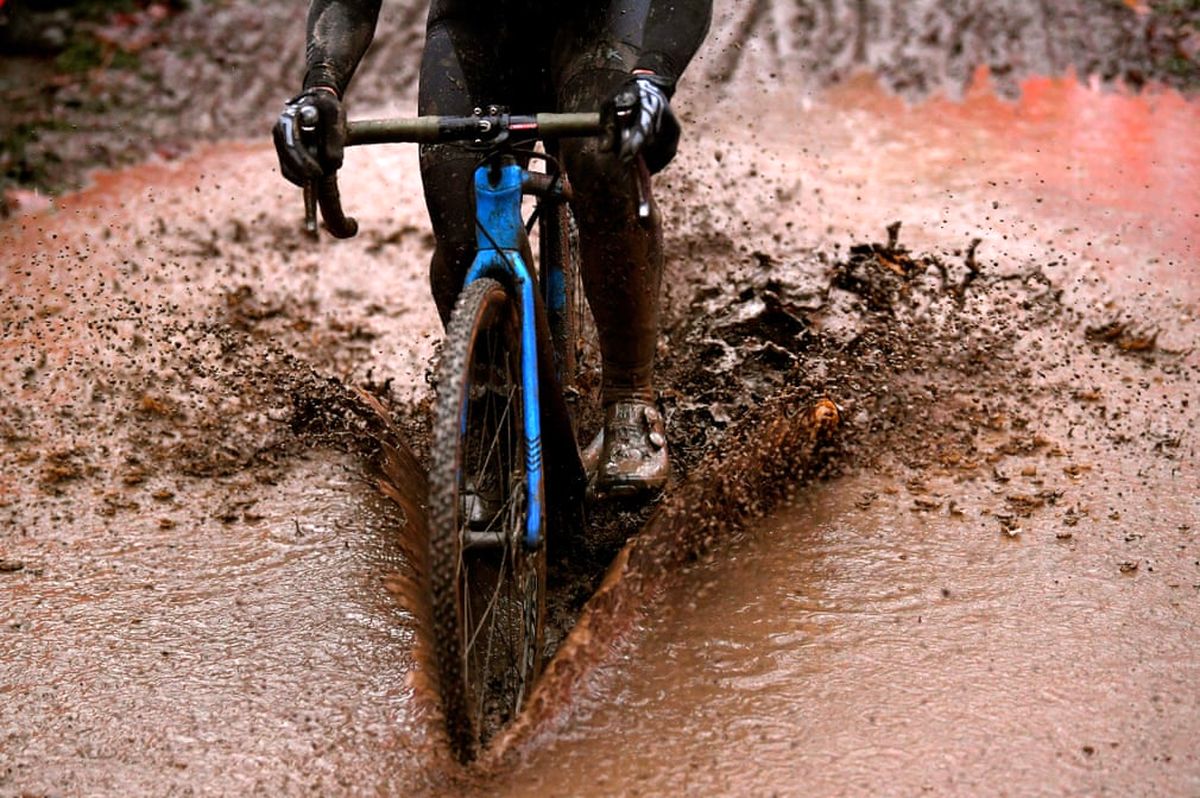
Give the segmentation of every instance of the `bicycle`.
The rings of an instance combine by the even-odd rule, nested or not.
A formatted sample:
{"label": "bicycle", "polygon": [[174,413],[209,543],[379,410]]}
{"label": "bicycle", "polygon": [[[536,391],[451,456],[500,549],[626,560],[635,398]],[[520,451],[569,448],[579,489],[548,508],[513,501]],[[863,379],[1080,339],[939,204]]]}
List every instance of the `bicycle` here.
{"label": "bicycle", "polygon": [[[461,761],[471,760],[492,733],[516,717],[540,672],[543,655],[547,526],[555,533],[580,525],[587,480],[574,430],[581,371],[593,354],[588,347],[569,184],[550,149],[560,137],[611,135],[612,128],[598,113],[511,115],[494,105],[469,116],[358,121],[348,125],[348,144],[464,142],[481,152],[474,176],[478,250],[450,319],[435,372],[437,392],[430,474],[429,588],[432,602],[437,675],[450,745]],[[358,224],[343,214],[335,175],[306,190],[306,227],[315,234],[317,205],[331,234],[344,238],[356,234]],[[522,252],[524,236],[537,221],[540,247],[537,273]],[[637,172],[641,218],[649,216],[648,175],[643,166]],[[521,199],[529,193],[537,202],[529,220],[521,220]],[[529,171],[529,159],[542,160],[545,172]],[[539,139],[547,151],[531,149]]]}

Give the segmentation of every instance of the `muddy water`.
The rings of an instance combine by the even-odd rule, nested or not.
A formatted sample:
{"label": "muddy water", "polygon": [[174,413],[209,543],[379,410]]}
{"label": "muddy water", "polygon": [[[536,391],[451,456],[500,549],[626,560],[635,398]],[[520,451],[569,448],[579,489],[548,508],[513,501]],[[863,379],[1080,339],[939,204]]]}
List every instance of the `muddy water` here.
{"label": "muddy water", "polygon": [[[87,519],[91,532],[81,538],[71,526],[5,547],[5,555],[24,564],[21,571],[5,574],[0,689],[4,770],[0,774],[0,793],[16,786],[22,794],[165,794],[199,789],[206,794],[336,793],[365,782],[382,788],[421,781],[421,769],[413,754],[427,745],[404,676],[411,667],[412,625],[379,580],[400,566],[393,521],[351,461],[326,455],[300,464],[268,494],[247,479],[198,487],[111,525]],[[228,501],[232,492],[240,499],[220,520],[196,512]]]}
{"label": "muddy water", "polygon": [[[789,118],[787,107],[761,111],[753,159],[743,149],[720,160],[745,177],[769,163],[742,201],[759,211],[791,209],[771,231],[749,245],[777,253],[791,242],[861,240],[888,214],[905,222],[904,235],[951,258],[975,237],[984,272],[1017,275],[1031,263],[1064,292],[1065,316],[1036,324],[1015,318],[1020,359],[995,364],[1008,378],[945,385],[941,407],[915,407],[917,435],[892,437],[895,450],[869,453],[877,464],[809,489],[791,507],[694,570],[666,597],[638,640],[597,675],[564,730],[529,747],[526,764],[501,782],[500,793],[588,794],[1193,794],[1200,789],[1200,669],[1194,640],[1200,625],[1200,473],[1196,469],[1195,352],[1200,210],[1194,190],[1200,153],[1194,135],[1200,110],[1170,92],[1137,97],[1099,92],[1075,81],[1038,79],[1018,103],[1003,102],[976,88],[961,105],[940,100],[909,107],[862,80],[795,102],[814,123],[795,138],[769,123]],[[1157,333],[1159,348],[1114,344],[1083,329],[1107,318],[1123,318]],[[960,400],[977,408],[964,420],[948,409]],[[948,440],[966,422],[969,444]],[[932,363],[919,363],[916,380],[928,380]]]}
{"label": "muddy water", "polygon": [[[419,392],[437,321],[423,287],[428,250],[416,201],[397,213],[391,198],[415,192],[415,169],[400,167],[406,153],[376,153],[346,194],[369,232],[349,247],[299,237],[300,197],[280,187],[268,147],[224,145],[178,161],[97,176],[93,188],[57,202],[51,212],[12,219],[3,226],[3,352],[6,362],[0,429],[0,595],[0,795],[375,793],[422,784],[436,771],[428,718],[411,696],[413,622],[384,583],[402,567],[395,512],[380,498],[353,449],[354,432],[338,427],[339,376],[359,384],[396,378],[396,397]],[[297,424],[317,427],[315,438],[297,434]]]}
{"label": "muddy water", "polygon": [[[1193,794],[1200,786],[1200,764],[1194,742],[1200,730],[1195,637],[1199,620],[1196,533],[1178,534],[1179,526],[1200,521],[1194,495],[1165,505],[1131,473],[1109,473],[1111,487],[1126,490],[1121,524],[1100,519],[1063,541],[1059,518],[1033,524],[1011,541],[984,519],[912,512],[912,497],[891,480],[865,475],[823,484],[720,560],[692,573],[687,585],[671,595],[634,655],[613,666],[609,684],[578,712],[578,722],[512,780],[509,795],[535,790],[548,795],[597,794],[857,795],[870,794]],[[1120,573],[1120,549],[1154,564],[1129,575]],[[961,500],[987,489],[946,487]],[[1119,541],[1129,529],[1145,530],[1134,546]]]}

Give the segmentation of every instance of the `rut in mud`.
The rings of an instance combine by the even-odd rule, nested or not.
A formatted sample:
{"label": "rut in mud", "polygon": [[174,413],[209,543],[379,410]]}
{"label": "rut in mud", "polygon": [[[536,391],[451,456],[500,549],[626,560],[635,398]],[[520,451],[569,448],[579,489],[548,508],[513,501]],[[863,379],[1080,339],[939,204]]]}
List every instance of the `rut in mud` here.
{"label": "rut in mud", "polygon": [[[425,370],[439,329],[423,283],[430,242],[409,153],[356,154],[346,170],[346,196],[365,224],[358,242],[308,244],[297,238],[298,199],[275,175],[266,145],[224,145],[179,158],[196,140],[265,128],[298,69],[302,12],[294,6],[230,4],[120,21],[100,38],[144,64],[55,79],[36,92],[7,84],[26,143],[6,151],[5,172],[43,185],[75,181],[83,165],[156,150],[158,163],[98,178],[95,189],[57,202],[58,212],[6,220],[3,351],[12,363],[0,403],[4,624],[1,790],[153,793],[172,788],[274,793],[450,790],[431,705],[413,654],[420,622],[397,600],[410,567],[397,523],[412,519],[413,463],[392,494],[411,505],[402,518],[378,498],[367,462],[392,435],[422,452],[427,443]],[[1194,218],[1173,209],[1160,227],[1120,223],[1117,241],[1078,209],[1091,184],[1041,165],[1046,204],[1009,210],[1016,187],[960,188],[956,145],[850,81],[842,104],[824,108],[791,81],[821,85],[865,64],[899,92],[961,91],[987,65],[994,86],[1008,94],[1030,74],[1070,70],[1123,84],[1194,82],[1194,14],[1183,5],[1033,4],[848,3],[776,3],[720,4],[711,41],[679,99],[697,137],[659,184],[672,232],[661,375],[682,491],[717,484],[760,512],[792,481],[766,483],[744,465],[778,408],[804,407],[826,395],[839,404],[840,432],[820,461],[822,484],[845,485],[860,471],[898,475],[857,492],[850,510],[876,519],[901,510],[952,537],[965,517],[988,534],[952,556],[978,563],[1000,543],[1037,539],[1045,518],[1072,519],[1052,545],[1111,550],[1073,529],[1120,522],[1087,489],[1107,461],[1072,440],[1098,438],[1158,476],[1194,459],[1194,299],[1118,287],[1112,273],[1137,254],[1139,280],[1194,263]],[[695,560],[661,583],[635,579],[613,617],[633,635],[560,660],[558,690],[506,746],[535,767],[517,775],[571,791],[539,755],[562,744],[581,770],[605,769],[605,740],[620,741],[605,713],[614,664],[651,686],[664,678],[637,655],[648,600],[668,619],[693,604],[746,617],[712,573],[715,561],[759,545],[715,511],[709,532],[638,566],[659,576],[682,554]],[[1170,506],[1145,521],[1161,542],[1115,541],[1143,552],[1103,566],[1139,591],[1155,591],[1151,568],[1182,587],[1147,593],[1166,640],[1188,620],[1163,597],[1185,588],[1190,545],[1187,507]],[[417,3],[387,6],[376,46],[355,88],[356,108],[406,109],[422,13]],[[656,509],[598,514],[596,532],[564,554],[555,623],[563,636],[624,542]],[[866,548],[837,549],[846,577],[786,568],[793,547],[765,548],[794,600],[809,579],[838,597],[882,568]],[[880,151],[922,151],[903,138],[905,126],[947,155],[941,172],[914,158],[891,181],[943,185],[952,196],[908,204],[903,192],[858,195],[889,180]],[[1178,762],[1177,785],[1196,772],[1171,739],[1144,735]],[[647,643],[670,664],[703,643]],[[805,712],[819,716],[828,698],[779,690]],[[780,788],[788,770],[772,758],[757,788]],[[712,626],[690,617],[679,628],[723,646]],[[985,122],[964,115],[954,129],[982,139]],[[820,662],[820,633],[792,646]],[[730,747],[754,762],[775,743]],[[1015,218],[1056,230],[1052,236],[1010,226]],[[1169,730],[1188,727],[1159,697]],[[1186,711],[1190,695],[1177,688],[1160,691]],[[729,579],[753,583],[758,574],[730,565]],[[704,671],[683,695],[704,701]],[[377,401],[393,416],[394,430],[378,422]],[[1146,181],[1164,186],[1161,170],[1145,168]],[[732,645],[720,661],[740,667]]]}

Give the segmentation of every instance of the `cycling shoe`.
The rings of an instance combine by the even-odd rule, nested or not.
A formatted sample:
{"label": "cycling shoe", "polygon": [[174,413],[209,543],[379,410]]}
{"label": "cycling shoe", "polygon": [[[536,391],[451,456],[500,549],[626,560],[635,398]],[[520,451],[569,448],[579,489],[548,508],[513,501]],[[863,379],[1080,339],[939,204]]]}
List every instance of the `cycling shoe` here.
{"label": "cycling shoe", "polygon": [[661,491],[668,481],[670,469],[663,417],[654,403],[632,399],[615,402],[606,409],[604,427],[584,453],[583,459],[591,477],[590,493],[596,498],[615,497],[621,498],[643,496]]}

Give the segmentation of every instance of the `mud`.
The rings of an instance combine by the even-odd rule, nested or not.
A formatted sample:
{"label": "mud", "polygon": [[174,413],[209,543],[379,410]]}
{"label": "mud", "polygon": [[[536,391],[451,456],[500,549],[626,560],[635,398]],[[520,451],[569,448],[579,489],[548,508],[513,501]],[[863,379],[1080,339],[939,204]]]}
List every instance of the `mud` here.
{"label": "mud", "polygon": [[823,85],[865,70],[877,75],[888,88],[915,100],[945,89],[956,96],[968,87],[976,70],[984,67],[997,77],[997,87],[1002,96],[1016,98],[1021,80],[1033,76],[1075,75],[1138,88],[1148,82],[1195,89],[1197,78],[1197,26],[1200,10],[1190,3],[1076,1],[1051,3],[1018,1],[1000,4],[977,1],[944,3],[933,0],[862,0],[816,3],[793,0],[757,0],[722,7],[713,39],[726,47],[709,48],[708,73],[715,82],[729,82],[736,93],[751,81],[767,87],[795,81]]}
{"label": "mud", "polygon": [[[940,793],[1011,791],[1074,794],[1190,794],[1200,776],[1194,745],[1198,702],[1192,657],[1197,589],[1194,413],[1188,410],[1196,376],[1175,357],[1158,354],[1162,366],[1148,366],[1140,352],[1065,334],[1053,319],[1042,332],[1046,373],[1030,384],[1017,372],[965,381],[940,373],[955,394],[932,407],[907,407],[925,424],[918,434],[885,435],[875,463],[805,490],[772,522],[735,537],[714,556],[696,565],[664,595],[635,645],[611,657],[608,671],[576,700],[569,729],[529,749],[527,765],[500,781],[499,795],[534,790],[550,795],[591,794],[864,794],[917,791]],[[987,417],[971,407],[991,399]]]}
{"label": "mud", "polygon": [[[0,793],[26,795],[170,794],[197,790],[227,794],[341,793],[363,782],[393,792],[428,778],[414,752],[431,748],[402,675],[411,666],[412,620],[380,586],[380,574],[400,568],[393,518],[351,459],[324,457],[298,462],[270,493],[244,478],[196,486],[140,512],[125,511],[110,528],[88,523],[82,539],[66,524],[53,536],[6,543],[6,551],[19,550],[26,566],[20,574],[4,574],[3,755]],[[215,522],[204,515],[223,505],[238,517]]]}
{"label": "mud", "polygon": [[[422,380],[437,323],[433,310],[405,300],[424,281],[416,261],[385,284],[363,275],[409,249],[427,255],[425,236],[416,228],[374,235],[334,252],[303,242],[295,230],[299,198],[277,186],[265,148],[227,147],[178,162],[102,176],[93,190],[63,199],[55,213],[21,217],[5,228],[4,353],[10,363],[3,403],[3,556],[24,566],[5,575],[3,737],[0,793],[92,794],[197,790],[221,793],[342,792],[363,779],[379,786],[420,784],[436,776],[437,747],[405,677],[412,667],[413,616],[397,603],[386,582],[404,567],[397,518],[377,490],[362,457],[378,436],[374,412],[347,387],[352,382],[409,399]],[[249,208],[294,208],[277,219]],[[372,379],[373,362],[390,363],[388,374]]]}
{"label": "mud", "polygon": [[[488,792],[503,795],[537,791],[544,794],[657,795],[678,793],[816,795],[929,793],[1190,794],[1197,785],[1195,668],[1191,640],[1195,626],[1195,538],[1177,526],[1195,520],[1195,509],[1181,504],[1166,512],[1132,474],[1109,474],[1111,487],[1125,490],[1124,525],[1104,520],[1105,496],[1087,495],[1102,523],[1067,527],[1055,509],[1010,541],[974,515],[920,510],[914,520],[913,497],[894,477],[859,476],[834,480],[806,493],[795,505],[670,592],[637,649],[613,661],[602,688],[577,704],[571,729],[532,753],[531,762]],[[1121,544],[1131,519],[1155,518],[1156,542]],[[1120,557],[1151,557],[1154,569],[1121,573]],[[961,500],[961,485],[936,486]]]}
{"label": "mud", "polygon": [[[1030,792],[1077,794],[1190,794],[1200,776],[1193,745],[1198,702],[1190,644],[1197,622],[1195,427],[1197,210],[1194,196],[1170,174],[1194,170],[1196,152],[1170,133],[1195,124],[1195,109],[1169,93],[1142,98],[1105,96],[1071,81],[1031,81],[1017,106],[996,103],[980,82],[961,105],[937,101],[908,108],[867,83],[844,86],[814,99],[811,152],[786,151],[794,136],[760,136],[756,163],[772,163],[761,203],[768,205],[802,173],[809,202],[789,216],[810,240],[838,239],[840,229],[861,229],[886,208],[904,207],[906,222],[884,243],[852,246],[847,258],[762,243],[731,292],[716,293],[689,322],[741,386],[798,382],[847,395],[842,457],[831,463],[829,482],[803,492],[775,521],[733,537],[660,596],[643,627],[576,696],[569,725],[524,749],[525,764],[485,788],[491,793],[600,794],[824,794]],[[1071,123],[1048,110],[1066,101],[1083,120],[1109,107],[1114,130],[1143,129],[1135,145],[1115,133],[1088,135],[1067,154],[1045,136]],[[760,373],[744,355],[747,329],[760,341],[785,340],[779,364]],[[902,247],[905,235],[938,251],[918,257]],[[1174,151],[1159,173],[1158,147]]]}
{"label": "mud", "polygon": [[[492,743],[478,768],[485,772],[497,770],[515,759],[515,753],[561,724],[574,696],[639,621],[656,608],[655,598],[668,588],[682,567],[716,548],[725,537],[760,521],[787,494],[802,484],[821,463],[821,447],[831,439],[838,424],[838,411],[831,400],[823,399],[807,405],[800,395],[782,395],[746,418],[726,441],[730,456],[713,456],[668,495],[647,522],[617,555],[600,584],[552,658],[520,718]],[[757,474],[754,480],[739,478],[739,474]]]}
{"label": "mud", "polygon": [[[105,120],[79,135],[38,134],[72,180],[97,159],[88,142],[183,142],[140,168],[94,175],[92,188],[2,224],[5,384],[0,405],[0,590],[4,590],[0,794],[327,793],[526,791],[598,793],[980,791],[1004,777],[1035,792],[1194,793],[1194,599],[1196,294],[1196,104],[1160,84],[1189,82],[1159,64],[1159,52],[1189,52],[1188,10],[1085,3],[1043,12],[1014,2],[1005,14],[962,6],[755,3],[720,6],[713,41],[678,100],[695,138],[658,185],[671,226],[661,377],[681,489],[794,491],[794,505],[765,526],[712,523],[694,562],[660,585],[643,583],[607,645],[559,661],[574,674],[510,744],[504,770],[460,776],[446,763],[420,662],[420,609],[411,600],[414,461],[390,472],[399,514],[375,492],[380,439],[424,450],[426,370],[439,330],[423,278],[430,244],[410,150],[350,152],[343,191],[364,232],[352,243],[299,239],[299,197],[278,179],[265,142],[182,149],[272,113],[300,56],[298,10],[231,3],[132,21],[160,38],[138,51],[156,77],[106,69],[42,90],[69,124]],[[815,486],[758,479],[745,434],[790,396],[836,399],[842,427]],[[596,511],[594,535],[560,554],[558,627],[563,634],[628,536],[656,509]],[[355,91],[362,106],[403,109],[419,10],[396,4]],[[67,102],[72,93],[102,95],[112,80],[139,114]],[[892,88],[928,95],[913,107],[850,70],[866,63]],[[1138,73],[1160,82],[1140,95],[1119,89]],[[1064,70],[1097,75],[1097,82],[1030,77]],[[239,88],[197,95],[190,85]]]}

